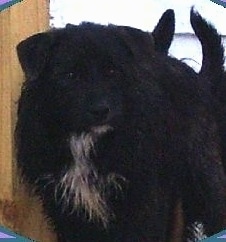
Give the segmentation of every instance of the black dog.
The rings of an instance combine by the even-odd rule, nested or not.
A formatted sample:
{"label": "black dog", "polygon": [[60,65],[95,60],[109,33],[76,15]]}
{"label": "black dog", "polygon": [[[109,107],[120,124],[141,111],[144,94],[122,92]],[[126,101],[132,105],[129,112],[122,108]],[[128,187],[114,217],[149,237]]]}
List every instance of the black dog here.
{"label": "black dog", "polygon": [[191,22],[194,30],[202,45],[203,59],[202,63],[202,67],[199,74],[201,83],[205,89],[209,90],[209,97],[210,105],[212,105],[213,110],[212,110],[217,119],[218,126],[221,138],[222,156],[225,172],[226,170],[226,95],[225,97],[226,89],[226,74],[224,68],[224,49],[221,36],[217,32],[217,31],[212,24],[208,23],[196,14],[196,19],[198,19],[195,23],[193,18],[195,17],[191,16]]}
{"label": "black dog", "polygon": [[[217,123],[217,132],[218,130],[220,135],[219,145],[218,149],[221,155],[225,171],[226,171],[226,137],[225,122],[226,113],[224,111],[226,100],[224,97],[224,102],[221,95],[226,90],[225,85],[225,81],[223,81],[224,69],[224,48],[222,44],[221,36],[217,32],[213,25],[209,23],[204,19],[196,12],[195,12],[192,7],[190,17],[191,24],[194,30],[196,35],[201,42],[202,50],[203,54],[202,67],[198,76],[198,81],[203,92],[203,99],[208,109],[213,115],[216,119]],[[200,231],[196,232],[200,228],[196,228],[195,230],[191,231],[194,236],[195,232],[197,237],[200,235]],[[212,176],[215,176],[214,171]],[[201,224],[199,227],[202,228]]]}
{"label": "black dog", "polygon": [[172,25],[166,19],[174,20],[172,12],[168,11],[163,16],[152,35],[133,28],[113,25],[105,26],[86,23],[76,26],[69,25],[65,28],[35,35],[21,42],[17,47],[19,59],[26,77],[19,102],[18,119],[16,128],[17,160],[24,176],[42,199],[45,211],[52,220],[60,241],[97,242],[109,242],[167,241],[170,237],[172,211],[178,198],[183,201],[186,222],[190,223],[199,219],[205,223],[208,235],[217,232],[225,226],[225,181],[218,147],[219,143],[214,120],[203,99],[203,91],[199,84],[197,75],[192,69],[179,61],[166,55],[173,36],[172,31],[161,33],[161,29],[174,30],[174,21]]}

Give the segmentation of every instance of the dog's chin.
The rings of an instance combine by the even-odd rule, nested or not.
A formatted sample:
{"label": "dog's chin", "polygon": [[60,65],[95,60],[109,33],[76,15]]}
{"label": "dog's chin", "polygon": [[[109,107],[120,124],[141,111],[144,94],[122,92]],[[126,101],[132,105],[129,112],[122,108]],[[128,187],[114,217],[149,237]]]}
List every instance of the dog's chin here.
{"label": "dog's chin", "polygon": [[93,138],[94,142],[96,141],[104,135],[105,135],[113,131],[115,129],[112,126],[108,125],[102,125],[100,126],[95,126],[90,128],[90,134]]}
{"label": "dog's chin", "polygon": [[103,138],[104,137],[108,135],[114,131],[114,129],[112,126],[105,124],[107,125],[92,126],[79,134],[73,133],[70,137],[70,148],[73,158],[73,163],[74,163],[78,164],[81,159],[85,162],[89,162],[91,158],[92,155],[97,155],[96,150],[96,148]]}
{"label": "dog's chin", "polygon": [[57,187],[56,192],[61,192],[61,199],[64,209],[72,208],[71,212],[77,211],[85,211],[85,216],[90,220],[97,220],[102,223],[104,227],[107,227],[108,223],[114,216],[107,203],[107,196],[113,191],[116,197],[118,192],[122,192],[126,180],[118,174],[114,173],[104,174],[100,174],[99,170],[91,159],[91,155],[97,155],[95,149],[96,144],[106,135],[114,131],[113,127],[106,125],[91,127],[89,132],[84,132],[79,135],[73,133],[70,138],[70,148],[73,159],[71,167],[62,174],[59,184]]}

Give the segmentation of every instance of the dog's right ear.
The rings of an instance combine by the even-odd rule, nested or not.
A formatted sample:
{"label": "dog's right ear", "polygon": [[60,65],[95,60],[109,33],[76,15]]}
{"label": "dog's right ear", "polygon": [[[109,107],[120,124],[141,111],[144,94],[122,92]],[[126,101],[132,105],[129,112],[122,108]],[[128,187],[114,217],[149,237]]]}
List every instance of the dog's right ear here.
{"label": "dog's right ear", "polygon": [[154,29],[152,33],[154,39],[155,45],[155,50],[159,52],[167,55],[175,32],[175,14],[173,10],[171,9],[169,9],[164,12],[157,25]]}
{"label": "dog's right ear", "polygon": [[23,70],[25,74],[26,79],[31,80],[33,80],[37,78],[44,67],[48,59],[50,51],[50,48],[53,42],[53,40],[51,36],[47,33],[38,33],[22,41],[18,44],[16,48],[19,61]]}

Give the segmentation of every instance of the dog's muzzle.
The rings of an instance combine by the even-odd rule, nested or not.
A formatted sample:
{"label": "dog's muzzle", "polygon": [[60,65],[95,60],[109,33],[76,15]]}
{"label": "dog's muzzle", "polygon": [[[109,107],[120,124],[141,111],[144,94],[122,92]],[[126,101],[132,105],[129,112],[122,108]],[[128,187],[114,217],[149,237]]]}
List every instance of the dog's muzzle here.
{"label": "dog's muzzle", "polygon": [[[73,164],[62,176],[56,189],[57,197],[61,196],[60,202],[62,202],[64,209],[68,209],[69,205],[73,207],[71,212],[78,211],[85,211],[86,217],[90,220],[96,220],[102,223],[104,227],[107,227],[108,223],[115,216],[110,210],[107,203],[106,194],[109,193],[109,188],[114,188],[115,193],[122,192],[122,186],[126,181],[124,177],[114,173],[109,173],[104,177],[98,173],[98,168],[94,166],[93,162],[90,158],[90,154],[95,152],[95,143],[103,136],[109,132],[113,131],[112,127],[108,125],[104,125],[102,126],[94,127],[90,129],[90,132],[85,133],[85,132],[80,135],[73,134],[70,139],[70,148],[73,159]],[[61,194],[58,194],[60,190]]]}

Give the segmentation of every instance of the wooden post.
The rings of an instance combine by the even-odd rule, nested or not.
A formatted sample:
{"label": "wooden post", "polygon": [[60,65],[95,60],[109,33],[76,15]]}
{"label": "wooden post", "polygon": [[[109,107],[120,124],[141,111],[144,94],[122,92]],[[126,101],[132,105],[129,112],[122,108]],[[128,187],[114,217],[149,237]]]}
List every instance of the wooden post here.
{"label": "wooden post", "polygon": [[40,204],[37,200],[28,195],[25,185],[20,183],[17,174],[14,157],[15,153],[13,135],[15,126],[16,118],[17,101],[19,96],[21,84],[23,80],[23,74],[19,65],[15,49],[17,44],[22,40],[35,33],[48,29],[49,23],[49,0],[24,0],[7,9],[0,12],[0,191],[0,223],[1,225],[12,229],[20,234],[35,240],[49,242],[55,241],[55,238],[48,228],[47,223],[43,217]]}

